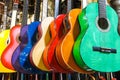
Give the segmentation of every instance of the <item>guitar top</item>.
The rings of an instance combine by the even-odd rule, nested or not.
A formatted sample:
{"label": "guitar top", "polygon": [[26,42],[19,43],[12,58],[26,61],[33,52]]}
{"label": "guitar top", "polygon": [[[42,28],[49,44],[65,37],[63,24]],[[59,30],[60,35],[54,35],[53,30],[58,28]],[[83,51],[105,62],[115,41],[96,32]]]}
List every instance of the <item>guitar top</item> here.
{"label": "guitar top", "polygon": [[19,40],[20,27],[22,26],[19,25],[14,26],[12,29],[11,27],[10,34],[10,42],[3,52],[1,56],[1,60],[3,65],[8,68],[14,70],[14,69],[11,62],[12,55],[14,51],[18,45],[20,41]]}
{"label": "guitar top", "polygon": [[16,71],[12,70],[11,70],[7,68],[4,66],[3,65],[1,62],[1,57],[2,53],[7,46],[8,45],[7,40],[9,37],[10,30],[5,30],[1,32],[0,35],[0,47],[1,45],[0,50],[0,73],[12,73]]}
{"label": "guitar top", "polygon": [[81,9],[73,9],[71,10],[70,11],[67,17],[68,18],[65,18],[63,22],[64,22],[64,26],[68,29],[68,32],[62,37],[60,41],[61,41],[60,44],[61,45],[57,44],[59,45],[58,48],[56,48],[56,56],[59,63],[60,65],[61,63],[61,67],[63,65],[64,67],[68,67],[74,71],[82,73],[90,73],[82,69],[78,66],[74,60],[72,53],[72,50],[75,40],[77,37],[80,31],[77,19],[78,15],[81,11]]}
{"label": "guitar top", "polygon": [[53,17],[48,17],[46,18],[41,22],[40,26],[42,34],[41,38],[38,40],[32,49],[31,53],[30,54],[30,58],[33,64],[38,68],[45,71],[49,71],[51,70],[47,69],[43,62],[43,56],[42,58],[43,52],[45,48],[48,44],[50,40],[49,26],[50,24],[54,19]]}
{"label": "guitar top", "polygon": [[[120,65],[119,67],[120,61],[119,63],[120,57],[120,47],[119,42],[120,44],[120,38],[118,32],[118,17],[116,13],[111,7],[107,5],[105,11],[106,9],[106,15],[105,17],[103,13],[102,16],[106,18],[102,18],[98,19],[99,13],[98,7],[98,3],[91,3],[85,8],[79,16],[79,22],[81,26],[81,39],[80,39],[81,41],[79,45],[80,45],[79,50],[80,48],[80,57],[82,57],[82,60],[79,60],[87,65],[86,66],[84,65],[86,67],[80,66],[85,69],[89,69],[89,68],[97,71],[106,72],[112,72],[119,71],[120,69]],[[105,22],[102,24],[98,21],[102,21],[100,20],[105,20],[101,23]],[[83,28],[83,27],[87,27],[88,28]],[[84,25],[87,24],[89,25]],[[103,12],[105,12],[104,10]],[[86,21],[85,19],[86,17]],[[113,16],[115,17],[112,17]],[[101,26],[102,25],[104,26]]]}

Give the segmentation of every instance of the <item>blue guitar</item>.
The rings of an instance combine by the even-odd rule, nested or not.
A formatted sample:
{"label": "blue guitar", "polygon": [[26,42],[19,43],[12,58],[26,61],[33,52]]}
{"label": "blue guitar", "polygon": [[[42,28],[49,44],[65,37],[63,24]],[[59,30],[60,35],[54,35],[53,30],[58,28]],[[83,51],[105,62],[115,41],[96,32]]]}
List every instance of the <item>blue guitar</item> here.
{"label": "blue guitar", "polygon": [[36,36],[37,37],[36,35],[38,34],[38,28],[40,24],[40,22],[38,21],[35,22],[33,22],[29,25],[28,26],[27,34],[28,40],[27,38],[28,41],[26,45],[21,52],[19,56],[19,62],[21,67],[27,71],[29,71],[33,73],[42,73],[42,71],[38,69],[31,64],[29,59],[29,55],[31,51],[32,47],[33,47],[37,40]]}
{"label": "blue guitar", "polygon": [[[36,39],[35,37],[33,41],[32,39],[33,37],[31,36],[35,36],[35,35],[37,32],[38,34],[37,29],[40,23],[39,21],[31,23],[32,24],[27,25],[27,15],[28,11],[27,13],[28,9],[28,0],[24,0],[23,13],[23,19],[22,26],[20,34],[20,38],[21,42],[14,52],[12,56],[12,64],[17,71],[20,72],[30,74],[42,73],[44,71],[39,70],[31,64],[28,58],[29,57],[27,57],[30,52],[30,51],[36,40]],[[21,64],[21,61],[25,62],[25,65]]]}

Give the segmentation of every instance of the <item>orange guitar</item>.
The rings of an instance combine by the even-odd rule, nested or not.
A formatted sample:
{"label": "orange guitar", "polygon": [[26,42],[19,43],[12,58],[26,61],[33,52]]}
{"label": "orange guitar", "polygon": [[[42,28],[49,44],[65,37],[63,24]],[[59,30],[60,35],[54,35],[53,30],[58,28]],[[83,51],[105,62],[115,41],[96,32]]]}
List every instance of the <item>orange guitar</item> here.
{"label": "orange guitar", "polygon": [[79,67],[78,66],[75,62],[72,54],[72,50],[75,40],[78,35],[80,31],[79,26],[77,19],[78,14],[81,12],[81,9],[74,9],[70,10],[70,11],[66,17],[63,22],[64,22],[64,26],[65,26],[67,30],[68,28],[68,32],[62,36],[62,37],[59,42],[57,46],[56,47],[56,56],[59,63],[62,67],[66,68],[70,67],[69,68],[76,72],[85,73],[92,73],[87,71],[86,71],[82,69]]}

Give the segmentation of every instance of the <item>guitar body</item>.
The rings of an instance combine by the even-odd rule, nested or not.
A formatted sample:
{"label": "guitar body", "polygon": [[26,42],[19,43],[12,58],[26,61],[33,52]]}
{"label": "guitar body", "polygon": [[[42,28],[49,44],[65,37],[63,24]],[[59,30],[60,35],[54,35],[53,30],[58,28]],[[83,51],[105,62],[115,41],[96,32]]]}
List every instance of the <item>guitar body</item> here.
{"label": "guitar body", "polygon": [[[0,60],[1,58],[1,56],[4,50],[7,46],[8,45],[7,41],[9,37],[10,30],[5,30],[1,32],[0,35],[0,47],[1,45],[0,50]],[[5,67],[1,62],[1,60],[0,61],[0,73],[12,73],[16,71],[12,70],[11,70]]]}
{"label": "guitar body", "polygon": [[12,64],[15,69],[16,70],[22,73],[31,73],[27,71],[22,68],[19,63],[19,56],[22,51],[26,45],[28,41],[27,40],[27,34],[28,26],[25,26],[21,28],[20,36],[20,40],[21,42],[20,43],[14,51],[12,57],[11,62],[12,60]]}
{"label": "guitar body", "polygon": [[64,20],[64,24],[66,25],[64,25],[67,29],[68,27],[68,30],[60,40],[60,41],[56,48],[56,56],[59,63],[60,64],[62,65],[60,66],[64,65],[62,66],[67,67],[73,70],[74,71],[82,73],[90,73],[82,69],[78,66],[74,60],[72,53],[72,50],[75,40],[77,37],[80,31],[79,26],[77,19],[78,15],[81,11],[81,9],[72,9],[68,14],[68,15]]}
{"label": "guitar body", "polygon": [[[112,72],[119,71],[120,69],[120,65],[119,67],[120,61],[120,47],[119,42],[120,44],[120,38],[118,32],[118,17],[116,13],[110,6],[106,6],[106,14],[108,22],[108,26],[107,29],[103,30],[99,27],[97,17],[98,19],[98,3],[91,3],[93,4],[89,4],[82,12],[79,16],[79,21],[82,30],[81,35],[82,33],[79,46],[80,52],[80,57],[82,57],[82,60],[78,61],[81,62],[83,61],[87,65],[83,67],[81,65],[81,67],[85,69],[88,68],[88,69],[90,68],[97,71],[106,72]],[[88,27],[86,29],[82,28],[84,27]],[[83,20],[86,18],[88,20]],[[80,15],[83,14],[85,15]],[[84,25],[87,24],[89,25]],[[112,17],[113,16],[115,17]],[[80,21],[81,20],[83,21]]]}
{"label": "guitar body", "polygon": [[24,48],[21,52],[19,56],[19,63],[21,67],[25,70],[34,74],[36,73],[40,73],[43,71],[41,71],[31,64],[29,59],[29,55],[32,48],[36,42],[37,40],[37,36],[36,35],[38,32],[38,27],[40,23],[39,21],[35,21],[37,22],[33,22],[29,25],[28,26],[27,37],[28,37],[27,41],[28,41],[25,47]]}
{"label": "guitar body", "polygon": [[[11,27],[10,34],[10,42],[3,52],[1,56],[1,61],[4,66],[10,69],[14,70],[14,69],[11,62],[12,55],[14,51],[19,44],[19,35],[21,26],[19,25],[14,26],[12,29]],[[8,39],[9,39],[9,38],[8,37]]]}
{"label": "guitar body", "polygon": [[64,30],[63,25],[63,19],[64,19],[66,15],[64,14],[60,14],[62,15],[57,16],[54,22],[55,22],[50,28],[51,33],[54,32],[55,32],[52,36],[52,37],[48,51],[47,56],[48,62],[52,69],[59,72],[61,68],[61,72],[66,72],[69,71],[67,72],[71,71],[68,69],[64,70],[64,66],[62,70],[62,68],[57,61],[55,54],[55,52],[56,46],[60,38],[63,34],[64,31],[63,28]]}
{"label": "guitar body", "polygon": [[48,44],[50,40],[49,26],[50,24],[54,19],[53,17],[48,17],[46,18],[42,21],[40,26],[42,34],[42,35],[38,42],[36,42],[36,43],[32,49],[31,53],[30,54],[30,58],[31,60],[29,61],[33,61],[32,62],[35,66],[41,70],[47,71],[51,71],[44,65],[42,54],[43,56],[43,52],[45,48]]}

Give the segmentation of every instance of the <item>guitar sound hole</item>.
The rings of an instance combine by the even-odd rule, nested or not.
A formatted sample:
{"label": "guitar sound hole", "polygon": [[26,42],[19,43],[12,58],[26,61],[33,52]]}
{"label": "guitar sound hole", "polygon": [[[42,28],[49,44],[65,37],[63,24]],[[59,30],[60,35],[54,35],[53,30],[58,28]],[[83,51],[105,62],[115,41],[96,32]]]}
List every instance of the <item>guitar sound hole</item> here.
{"label": "guitar sound hole", "polygon": [[105,18],[99,18],[98,21],[98,26],[103,30],[107,29],[109,25],[107,19]]}
{"label": "guitar sound hole", "polygon": [[7,43],[8,45],[10,41],[10,40],[8,38]]}
{"label": "guitar sound hole", "polygon": [[20,36],[19,35],[18,39],[20,42],[22,40]]}
{"label": "guitar sound hole", "polygon": [[39,36],[38,32],[36,35],[36,40],[40,40],[38,39],[42,36]]}

